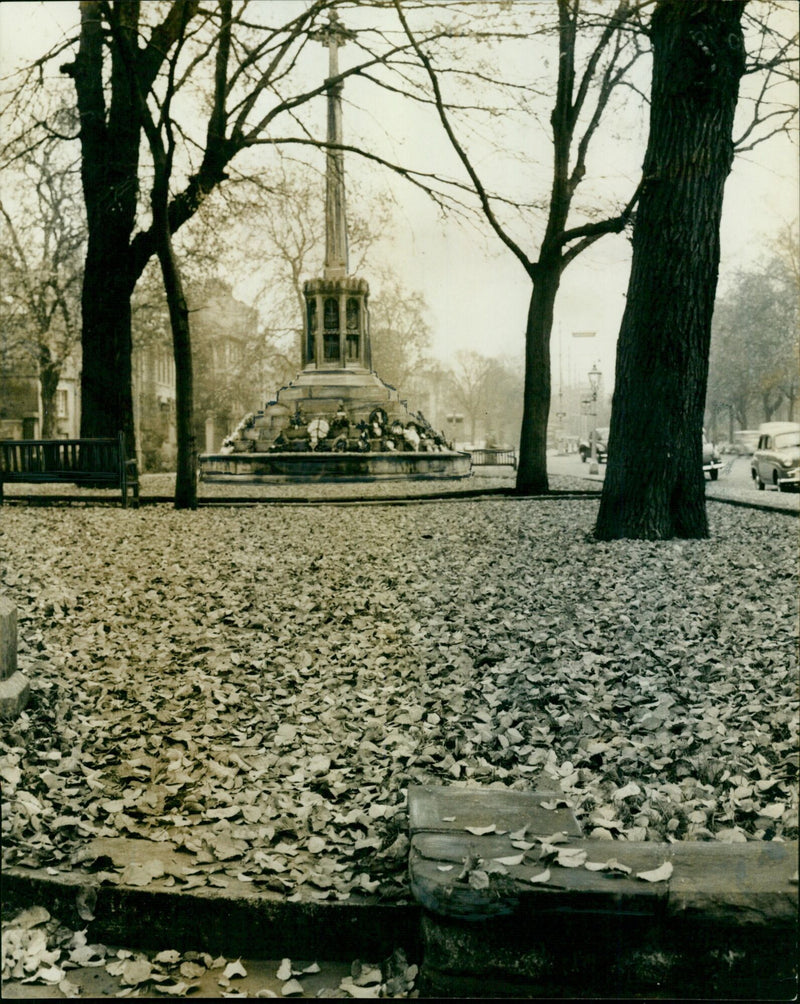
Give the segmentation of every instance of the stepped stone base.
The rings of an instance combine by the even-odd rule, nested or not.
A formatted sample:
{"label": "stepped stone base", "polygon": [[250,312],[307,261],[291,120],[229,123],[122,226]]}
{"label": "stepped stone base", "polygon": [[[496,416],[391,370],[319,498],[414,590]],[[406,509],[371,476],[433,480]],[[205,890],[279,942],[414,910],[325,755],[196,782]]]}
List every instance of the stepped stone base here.
{"label": "stepped stone base", "polygon": [[411,412],[396,390],[367,368],[305,370],[257,415],[247,416],[219,452],[199,457],[202,482],[249,483],[307,481],[361,481],[468,477],[471,472],[470,455],[449,449],[443,437],[432,429],[423,415]]}
{"label": "stepped stone base", "polygon": [[462,478],[470,476],[470,454],[451,451],[433,453],[402,452],[330,453],[298,452],[213,454],[200,456],[201,478],[203,482],[224,483],[276,483],[296,481],[341,481]]}

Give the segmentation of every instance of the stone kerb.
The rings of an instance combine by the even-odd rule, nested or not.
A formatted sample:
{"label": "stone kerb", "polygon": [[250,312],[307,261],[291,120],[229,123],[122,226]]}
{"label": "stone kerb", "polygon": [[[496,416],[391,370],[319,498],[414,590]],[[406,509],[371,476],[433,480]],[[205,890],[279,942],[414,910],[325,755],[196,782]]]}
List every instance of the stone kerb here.
{"label": "stone kerb", "polygon": [[[704,843],[607,842],[583,838],[563,799],[554,793],[414,787],[409,789],[411,844],[409,871],[413,896],[422,907],[423,961],[421,991],[430,997],[573,997],[666,996],[675,999],[791,999],[796,991],[794,965],[798,929],[797,842]],[[640,874],[663,876],[650,882]]]}
{"label": "stone kerb", "polygon": [[16,609],[10,601],[0,598],[0,717],[8,718],[17,716],[27,703],[30,693],[29,680],[17,669],[17,616]]}

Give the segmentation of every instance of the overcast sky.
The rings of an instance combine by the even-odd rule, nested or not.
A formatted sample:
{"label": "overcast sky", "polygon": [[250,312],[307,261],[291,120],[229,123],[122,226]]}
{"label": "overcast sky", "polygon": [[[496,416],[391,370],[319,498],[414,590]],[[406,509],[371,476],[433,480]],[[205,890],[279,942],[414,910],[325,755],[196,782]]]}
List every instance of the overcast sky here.
{"label": "overcast sky", "polygon": [[[519,262],[494,238],[464,229],[453,220],[441,220],[428,199],[388,174],[369,173],[371,191],[384,183],[398,205],[398,226],[381,252],[383,261],[391,261],[406,286],[421,290],[428,301],[435,353],[445,360],[463,347],[494,355],[521,357],[530,283]],[[607,237],[570,266],[565,273],[557,304],[553,361],[554,381],[562,372],[566,381],[581,380],[596,361],[611,385],[616,337],[623,310],[630,248],[624,237]],[[778,229],[797,221],[800,186],[796,145],[778,138],[737,159],[726,188],[722,240],[722,279],[765,254]],[[452,155],[437,125],[431,120],[417,119],[409,105],[385,99],[376,110],[352,83],[345,88],[345,142],[381,131],[380,142],[393,138],[397,157],[421,164],[433,157],[446,164]],[[21,58],[32,58],[46,51],[78,17],[78,2],[0,3],[0,58],[5,72]],[[618,137],[597,152],[611,161],[622,149],[633,185],[640,165],[645,138],[644,119],[637,126],[632,119],[625,139]],[[347,161],[348,201],[356,204],[364,170],[351,156]],[[344,47],[339,59],[342,70],[359,58],[353,45]],[[321,97],[308,114],[319,119],[318,134],[324,129],[325,103]],[[798,22],[798,5],[786,5],[787,30]],[[317,69],[321,77],[327,73],[327,54],[320,47]],[[573,339],[574,332],[596,331],[594,339]],[[532,257],[536,253],[536,234],[524,249]],[[503,185],[504,178],[495,171],[492,182]],[[540,158],[549,171],[549,149]],[[514,187],[509,166],[508,187]]]}

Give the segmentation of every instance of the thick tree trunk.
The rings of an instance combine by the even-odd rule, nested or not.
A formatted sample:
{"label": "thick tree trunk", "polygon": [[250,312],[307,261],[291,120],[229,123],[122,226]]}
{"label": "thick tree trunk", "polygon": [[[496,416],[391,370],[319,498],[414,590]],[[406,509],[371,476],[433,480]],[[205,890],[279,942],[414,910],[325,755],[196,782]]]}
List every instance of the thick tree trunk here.
{"label": "thick tree trunk", "polygon": [[744,59],[741,19],[744,2],[660,0],[652,17],[653,69],[650,130],[642,188],[633,239],[633,262],[618,347],[607,469],[596,530],[599,539],[631,538],[642,539],[695,538],[707,536],[701,438],[707,381],[710,334],[719,263],[719,231],[724,185],[733,160],[732,127]]}
{"label": "thick tree trunk", "polygon": [[84,277],[82,303],[81,437],[108,437],[124,431],[130,456],[135,450],[131,361],[131,297],[136,278],[129,274],[127,242],[114,241],[109,233],[97,228],[90,232]]}
{"label": "thick tree trunk", "polygon": [[[134,226],[138,189],[140,122],[126,71],[118,53],[113,51],[111,67],[111,100],[107,109],[104,86],[104,38],[102,4],[94,0],[82,0],[80,45],[76,60],[62,69],[73,78],[81,121],[81,174],[87,213],[88,240],[82,294],[81,436],[114,436],[123,430],[131,455],[135,448],[131,378],[131,332],[130,299],[136,279],[132,272],[129,241]],[[117,5],[122,29],[135,41],[139,17],[139,3],[135,0]]]}
{"label": "thick tree trunk", "polygon": [[523,413],[520,438],[520,453],[515,490],[522,493],[539,493],[548,491],[546,452],[551,390],[550,341],[552,331],[554,306],[559,287],[561,270],[559,258],[546,265],[541,258],[533,281],[526,326],[526,357]]}

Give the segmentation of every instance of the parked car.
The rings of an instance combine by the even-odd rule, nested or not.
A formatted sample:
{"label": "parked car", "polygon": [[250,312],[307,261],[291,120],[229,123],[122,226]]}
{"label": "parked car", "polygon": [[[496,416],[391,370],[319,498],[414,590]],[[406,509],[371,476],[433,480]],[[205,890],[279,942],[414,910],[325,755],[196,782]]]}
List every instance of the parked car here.
{"label": "parked car", "polygon": [[591,458],[592,444],[594,440],[596,452],[596,458],[599,463],[604,463],[607,458],[607,444],[609,432],[609,427],[593,429],[588,440],[580,440],[578,449],[582,462],[585,462]]}
{"label": "parked car", "polygon": [[759,430],[740,430],[734,433],[733,452],[742,455],[752,455],[757,447],[759,436]]}
{"label": "parked car", "polygon": [[758,444],[751,461],[751,475],[759,490],[764,490],[768,484],[782,491],[800,489],[800,423],[788,422],[773,422],[760,425]]}
{"label": "parked car", "polygon": [[720,454],[715,445],[706,439],[705,430],[703,430],[703,473],[709,475],[710,480],[716,481],[723,466]]}

